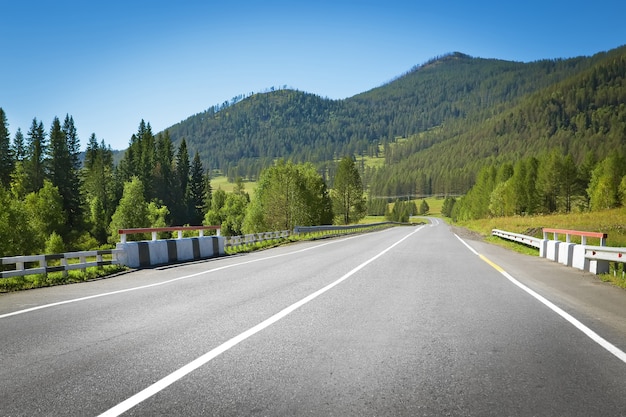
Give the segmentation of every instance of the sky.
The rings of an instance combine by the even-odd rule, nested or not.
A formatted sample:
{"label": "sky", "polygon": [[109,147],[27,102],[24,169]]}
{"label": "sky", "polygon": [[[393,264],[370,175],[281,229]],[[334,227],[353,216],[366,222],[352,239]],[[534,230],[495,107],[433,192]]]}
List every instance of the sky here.
{"label": "sky", "polygon": [[457,51],[476,57],[528,62],[539,60],[588,56],[626,44],[626,1],[528,0],[524,2],[435,0],[428,1],[370,0],[262,1],[242,0],[166,1],[158,0],[58,1],[0,0],[0,106],[6,114],[11,138],[20,127],[25,137],[35,117],[48,131],[55,116],[62,121],[68,113],[73,117],[83,150],[92,133],[114,149],[125,149],[142,119],[150,124],[155,134],[195,114],[239,96],[285,86],[332,99],[345,99],[383,84],[437,56]]}

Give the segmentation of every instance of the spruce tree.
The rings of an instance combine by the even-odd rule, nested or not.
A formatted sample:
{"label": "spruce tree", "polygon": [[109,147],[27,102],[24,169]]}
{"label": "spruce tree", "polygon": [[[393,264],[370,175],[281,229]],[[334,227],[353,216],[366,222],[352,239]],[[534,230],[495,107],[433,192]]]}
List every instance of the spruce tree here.
{"label": "spruce tree", "polygon": [[35,117],[27,134],[27,141],[25,165],[25,185],[25,193],[36,192],[42,188],[44,184],[44,180],[46,176],[45,157],[47,148],[46,133],[42,122],[38,122]]}
{"label": "spruce tree", "polygon": [[156,198],[169,208],[172,208],[176,202],[175,190],[176,186],[173,173],[174,154],[173,147],[168,130],[157,136],[156,145],[156,158],[153,171],[154,183],[154,193]]}
{"label": "spruce tree", "polygon": [[16,162],[20,162],[24,160],[26,156],[26,151],[24,143],[24,137],[22,132],[20,128],[18,128],[14,137],[12,150],[14,158]]}
{"label": "spruce tree", "polygon": [[[67,215],[66,232],[79,229],[82,217],[80,187],[80,181],[78,169],[80,163],[78,155],[79,151],[79,145],[72,119],[67,115],[62,128],[58,118],[54,118],[50,131],[49,162],[49,171],[48,175],[53,185],[57,187],[62,198],[63,205],[63,209]],[[65,237],[67,242],[68,235],[65,233]]]}
{"label": "spruce tree", "polygon": [[111,149],[102,141],[99,145],[95,134],[92,134],[89,139],[85,156],[85,166],[83,172],[84,181],[83,186],[86,201],[89,208],[90,232],[101,243],[106,243],[107,239],[107,227],[110,223],[112,214],[114,209],[115,191],[113,156]]}
{"label": "spruce tree", "polygon": [[188,220],[190,225],[200,225],[204,217],[204,205],[205,181],[204,170],[198,152],[196,152],[192,161],[190,171],[190,175],[188,187],[188,211],[189,215]]}
{"label": "spruce tree", "polygon": [[177,225],[182,225],[188,223],[187,200],[188,195],[187,191],[189,180],[190,165],[188,152],[185,138],[183,138],[177,152],[176,161],[176,170],[175,205],[172,209],[173,217],[173,223]]}
{"label": "spruce tree", "polygon": [[8,189],[11,182],[11,176],[13,172],[15,163],[13,152],[11,148],[10,137],[6,115],[3,109],[0,106],[0,186]]}

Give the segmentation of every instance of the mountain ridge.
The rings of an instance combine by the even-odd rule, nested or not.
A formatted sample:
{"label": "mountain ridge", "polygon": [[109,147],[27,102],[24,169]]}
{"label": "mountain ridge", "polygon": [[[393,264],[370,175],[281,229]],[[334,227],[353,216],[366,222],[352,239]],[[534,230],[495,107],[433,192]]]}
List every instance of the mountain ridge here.
{"label": "mountain ridge", "polygon": [[[378,156],[380,145],[390,150],[398,138],[407,138],[413,147],[411,152],[396,152],[387,158],[386,175],[398,176],[389,167],[436,145],[463,137],[462,129],[473,130],[523,103],[532,95],[580,75],[610,58],[619,59],[624,56],[625,46],[588,57],[534,61],[529,63],[472,57],[459,52],[450,53],[417,66],[389,82],[343,100],[331,100],[314,94],[291,89],[282,89],[248,96],[229,106],[214,107],[190,117],[167,129],[175,144],[185,138],[190,149],[199,152],[206,167],[218,169],[232,177],[239,176],[254,179],[262,169],[280,158],[303,162],[313,162],[321,170],[327,169],[333,161],[345,155],[362,156]],[[463,192],[470,186],[479,164],[473,161],[468,172],[457,172],[456,186],[436,185],[438,192]],[[399,191],[416,191],[416,175],[410,175],[414,183],[392,186]],[[436,184],[440,174],[432,171],[422,173]],[[379,183],[370,185],[383,191],[377,176],[370,173],[366,179]],[[431,151],[431,157],[436,159],[446,152],[440,150],[438,154]],[[480,159],[494,159],[482,151]],[[491,140],[496,134],[488,134]]]}

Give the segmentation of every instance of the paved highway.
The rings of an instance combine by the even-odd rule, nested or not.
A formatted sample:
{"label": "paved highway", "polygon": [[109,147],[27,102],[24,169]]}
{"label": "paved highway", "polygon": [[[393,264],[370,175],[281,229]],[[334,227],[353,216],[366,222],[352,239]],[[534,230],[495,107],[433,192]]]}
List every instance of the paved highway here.
{"label": "paved highway", "polygon": [[0,295],[0,416],[75,416],[234,415],[517,416],[626,416],[626,292],[598,282],[590,275],[542,259],[517,254],[458,234],[434,218],[430,225],[398,228],[356,236],[302,243],[244,255],[154,269],[141,270],[100,281]]}

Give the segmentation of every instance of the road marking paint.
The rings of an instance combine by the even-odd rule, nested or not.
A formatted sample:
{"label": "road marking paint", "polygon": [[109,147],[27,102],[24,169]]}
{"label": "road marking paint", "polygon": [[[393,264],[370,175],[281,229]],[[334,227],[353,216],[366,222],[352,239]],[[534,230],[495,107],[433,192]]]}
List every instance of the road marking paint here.
{"label": "road marking paint", "polygon": [[577,319],[544,297],[520,282],[512,276],[501,267],[476,251],[457,235],[455,235],[467,248],[503,275],[511,282],[542,303],[567,321],[603,348],[615,356],[626,364],[626,353],[596,333]]}
{"label": "road marking paint", "polygon": [[253,327],[227,341],[170,374],[136,394],[101,414],[99,417],[113,417],[118,416],[132,408],[209,362],[213,359],[266,328],[282,319],[288,315],[344,281],[366,266],[382,256],[423,228],[423,226],[421,226],[373,257],[354,268],[340,278],[297,302],[289,306]]}
{"label": "road marking paint", "polygon": [[103,293],[72,299],[46,304],[3,314],[0,315],[0,319],[2,319],[47,308],[89,300],[102,297],[120,294],[128,292],[151,288],[172,283],[178,281],[187,279],[239,266],[296,254],[315,249],[328,245],[337,243],[366,235],[358,235],[339,240],[335,240],[310,247],[286,253],[260,258],[223,266],[200,272],[168,280],[156,283],[114,291]]}

